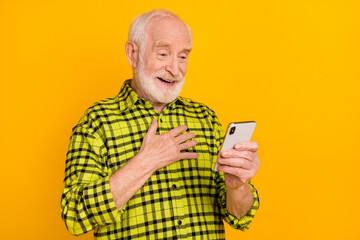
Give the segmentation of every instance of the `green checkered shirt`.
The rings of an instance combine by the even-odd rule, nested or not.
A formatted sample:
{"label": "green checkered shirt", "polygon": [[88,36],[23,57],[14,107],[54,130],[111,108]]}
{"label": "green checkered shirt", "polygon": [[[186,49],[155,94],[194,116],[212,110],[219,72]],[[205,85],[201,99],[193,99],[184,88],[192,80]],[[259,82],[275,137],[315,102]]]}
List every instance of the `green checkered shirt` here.
{"label": "green checkered shirt", "polygon": [[[124,84],[121,90],[117,96],[99,102],[90,107],[73,130],[67,155],[63,193],[61,202],[62,212],[62,217],[69,231],[76,236],[94,230],[95,239],[225,239],[223,219],[234,228],[243,230],[248,228],[259,205],[257,192],[250,182],[254,197],[254,203],[248,214],[239,220],[226,211],[226,190],[223,174],[212,170],[223,138],[224,132],[217,118],[212,110],[202,104],[180,97],[166,107],[159,115],[149,102],[139,97],[131,88],[129,79]],[[162,134],[180,125],[186,125],[189,131],[195,133],[198,144],[194,147],[187,150],[199,153],[199,158],[181,160],[156,171],[137,193],[132,197],[120,211],[116,209],[109,185],[109,177],[131,159],[139,150],[144,136],[154,118],[158,120],[158,134]]]}

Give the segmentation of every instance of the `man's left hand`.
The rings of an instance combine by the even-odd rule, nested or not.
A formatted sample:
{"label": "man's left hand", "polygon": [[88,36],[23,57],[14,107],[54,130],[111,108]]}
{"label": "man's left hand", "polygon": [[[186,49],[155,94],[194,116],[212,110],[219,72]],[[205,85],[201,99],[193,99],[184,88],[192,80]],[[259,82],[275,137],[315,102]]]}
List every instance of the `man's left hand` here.
{"label": "man's left hand", "polygon": [[233,149],[227,150],[222,152],[219,159],[219,163],[218,170],[224,172],[225,181],[227,188],[236,189],[246,183],[254,177],[259,168],[260,160],[257,154],[258,144],[253,141],[248,142],[240,142],[235,145]]}

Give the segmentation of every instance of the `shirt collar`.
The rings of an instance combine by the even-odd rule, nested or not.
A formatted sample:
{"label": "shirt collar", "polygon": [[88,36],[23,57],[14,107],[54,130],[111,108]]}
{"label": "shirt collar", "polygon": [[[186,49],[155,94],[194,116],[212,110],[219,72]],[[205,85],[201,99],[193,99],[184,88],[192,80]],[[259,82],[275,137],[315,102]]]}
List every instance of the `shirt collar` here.
{"label": "shirt collar", "polygon": [[129,79],[125,81],[119,93],[117,99],[118,97],[119,107],[121,111],[123,111],[129,108],[138,101],[139,97],[136,93],[131,87],[130,85],[131,81],[131,79]]}
{"label": "shirt collar", "polygon": [[180,101],[179,102],[185,105],[191,105],[191,100],[189,98],[185,98],[180,96],[176,99]]}

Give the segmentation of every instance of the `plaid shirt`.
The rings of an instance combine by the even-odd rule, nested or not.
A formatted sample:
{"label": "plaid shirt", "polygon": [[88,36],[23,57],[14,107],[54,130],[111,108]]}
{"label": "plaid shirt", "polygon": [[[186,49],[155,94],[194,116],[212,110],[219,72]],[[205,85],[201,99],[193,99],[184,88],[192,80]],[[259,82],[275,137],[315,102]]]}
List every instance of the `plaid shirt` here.
{"label": "plaid shirt", "polygon": [[[67,155],[63,193],[61,202],[62,212],[62,217],[69,231],[76,236],[94,230],[95,239],[225,239],[223,219],[234,228],[243,230],[248,228],[259,205],[257,192],[251,183],[254,199],[254,203],[247,215],[239,219],[228,213],[226,207],[226,190],[223,173],[212,171],[223,138],[224,132],[214,112],[204,105],[181,97],[166,106],[162,113],[158,114],[148,101],[141,98],[130,88],[130,80],[125,82],[119,94],[116,96],[97,103],[90,107],[73,130]],[[144,136],[154,118],[158,119],[158,134],[162,134],[180,125],[186,125],[190,131],[195,133],[198,144],[194,147],[187,150],[199,153],[199,159],[191,159],[181,160],[156,171],[119,212],[116,207],[109,187],[109,177],[131,159],[139,150]]]}

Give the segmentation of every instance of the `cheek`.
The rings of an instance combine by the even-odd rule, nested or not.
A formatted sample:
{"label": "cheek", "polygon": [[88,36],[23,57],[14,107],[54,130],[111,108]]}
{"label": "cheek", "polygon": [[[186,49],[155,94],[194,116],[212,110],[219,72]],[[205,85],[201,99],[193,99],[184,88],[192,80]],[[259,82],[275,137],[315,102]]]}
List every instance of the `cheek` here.
{"label": "cheek", "polygon": [[188,64],[184,63],[182,64],[181,64],[179,68],[180,68],[180,72],[181,71],[183,75],[185,75],[187,71],[187,65]]}
{"label": "cheek", "polygon": [[148,61],[148,63],[145,67],[145,72],[147,76],[150,76],[156,72],[165,68],[165,64],[161,62],[157,62],[156,60],[154,61]]}

